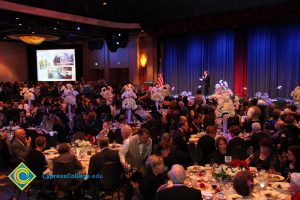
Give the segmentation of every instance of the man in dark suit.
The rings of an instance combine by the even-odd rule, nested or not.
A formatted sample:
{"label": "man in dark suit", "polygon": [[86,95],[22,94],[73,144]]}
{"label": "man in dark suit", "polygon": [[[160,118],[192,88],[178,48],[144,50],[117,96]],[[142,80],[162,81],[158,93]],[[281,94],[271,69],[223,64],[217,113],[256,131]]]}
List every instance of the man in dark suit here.
{"label": "man in dark suit", "polygon": [[236,159],[238,159],[243,160],[247,158],[247,148],[246,150],[247,145],[244,139],[240,138],[239,135],[241,132],[241,130],[239,126],[238,126],[235,125],[230,127],[229,131],[231,134],[232,138],[228,143],[228,149],[229,155],[231,155],[233,160]]}
{"label": "man in dark suit", "polygon": [[208,72],[209,71],[205,70],[202,77],[202,94],[206,96],[209,94],[210,80],[210,76],[209,78]]}
{"label": "man in dark suit", "polygon": [[31,140],[30,136],[27,140],[26,135],[26,133],[24,129],[17,129],[15,132],[15,137],[14,141],[13,141],[11,146],[12,156],[17,161],[21,161],[18,159],[21,159],[26,160],[28,156],[31,149]]}
{"label": "man in dark suit", "polygon": [[[108,147],[109,142],[109,138],[105,136],[104,136],[99,139],[99,144],[101,151],[90,158],[89,168],[88,173],[90,177],[97,174],[101,173],[101,169],[105,166],[105,164],[111,163],[115,163],[119,165],[119,173],[121,173],[122,167],[119,157],[118,152],[119,151],[111,150]],[[98,180],[94,179],[90,179],[90,193],[94,198],[96,195],[96,193],[99,186],[97,183]],[[109,177],[103,177],[105,182],[105,178],[111,178]],[[114,173],[118,173],[117,171]]]}
{"label": "man in dark suit", "polygon": [[193,188],[189,188],[187,187],[183,184],[186,177],[185,171],[182,165],[174,164],[168,174],[173,183],[173,187],[168,187],[168,185],[164,186],[161,187],[156,194],[155,200],[168,200],[170,199],[183,200],[189,199],[187,200],[202,200],[202,198],[201,191]]}
{"label": "man in dark suit", "polygon": [[112,150],[111,151],[108,147],[109,142],[109,138],[105,136],[99,139],[99,145],[101,150],[102,151],[94,155],[90,158],[89,169],[89,175],[97,174],[105,164],[106,163],[119,163],[121,168],[120,158],[119,160],[119,158],[118,151]]}
{"label": "man in dark suit", "polygon": [[73,168],[75,171],[79,171],[83,168],[79,160],[74,155],[70,153],[70,145],[66,143],[63,143],[59,145],[58,152],[60,155],[57,157],[53,159],[53,164],[54,166],[56,162],[65,162],[70,163]]}
{"label": "man in dark suit", "polygon": [[196,148],[196,162],[203,166],[210,163],[210,155],[215,149],[215,138],[217,131],[216,127],[214,126],[208,126],[206,130],[206,134],[199,139]]}

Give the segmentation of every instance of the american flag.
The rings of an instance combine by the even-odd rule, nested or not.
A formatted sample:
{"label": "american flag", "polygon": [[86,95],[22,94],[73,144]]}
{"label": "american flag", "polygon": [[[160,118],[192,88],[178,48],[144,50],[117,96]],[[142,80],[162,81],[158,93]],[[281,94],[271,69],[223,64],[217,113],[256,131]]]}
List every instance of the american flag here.
{"label": "american flag", "polygon": [[159,87],[162,87],[164,84],[163,74],[161,73],[158,74],[157,82]]}

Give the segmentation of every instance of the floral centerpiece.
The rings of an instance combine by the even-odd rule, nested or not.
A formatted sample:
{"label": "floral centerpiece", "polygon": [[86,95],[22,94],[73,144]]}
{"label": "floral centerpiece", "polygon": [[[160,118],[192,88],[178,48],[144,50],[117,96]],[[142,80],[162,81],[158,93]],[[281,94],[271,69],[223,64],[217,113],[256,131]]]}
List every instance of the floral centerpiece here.
{"label": "floral centerpiece", "polygon": [[100,95],[101,93],[101,96],[107,100],[107,104],[110,98],[111,99],[112,99],[114,95],[113,93],[113,89],[112,87],[108,85],[109,86],[102,87],[101,91]]}
{"label": "floral centerpiece", "polygon": [[215,112],[217,118],[220,118],[226,115],[232,116],[235,115],[234,105],[232,100],[233,94],[226,81],[220,80],[215,86],[215,93],[209,97],[209,99],[213,99],[218,103],[217,108]]}
{"label": "floral centerpiece", "polygon": [[68,105],[68,109],[69,117],[71,116],[72,105],[76,105],[76,97],[79,93],[75,90],[74,89],[72,85],[70,84],[66,84],[66,86],[64,85],[62,86],[61,91],[63,92],[62,97],[64,101],[64,104]]}
{"label": "floral centerpiece", "polygon": [[258,92],[255,94],[255,98],[259,99],[258,100],[258,105],[264,106],[271,105],[273,104],[272,100],[269,98],[269,94],[268,93],[264,93]]}
{"label": "floral centerpiece", "polygon": [[123,98],[122,104],[122,108],[127,110],[127,122],[130,123],[131,123],[131,110],[135,110],[137,107],[135,99],[138,97],[134,91],[134,86],[130,83],[123,86],[123,91],[124,91],[121,96],[122,100]]}
{"label": "floral centerpiece", "polygon": [[151,100],[154,101],[155,101],[157,110],[158,110],[159,102],[163,101],[165,96],[168,96],[170,93],[170,86],[167,84],[164,85],[160,87],[157,85],[153,87],[149,87],[149,91],[151,96]]}
{"label": "floral centerpiece", "polygon": [[75,142],[74,142],[77,147],[91,147],[92,145],[93,144],[89,141],[83,140],[75,140]]}
{"label": "floral centerpiece", "polygon": [[31,105],[31,101],[34,101],[35,100],[34,89],[35,88],[31,88],[29,89],[28,87],[24,87],[20,93],[20,96],[23,96],[24,100],[27,101],[28,101],[28,105],[29,109],[27,112],[30,110]]}
{"label": "floral centerpiece", "polygon": [[191,98],[192,96],[192,92],[188,91],[189,92],[185,91],[182,91],[180,95],[183,97],[187,96],[185,97]]}
{"label": "floral centerpiece", "polygon": [[294,100],[299,101],[300,101],[300,86],[298,86],[291,92],[291,96],[292,96]]}
{"label": "floral centerpiece", "polygon": [[249,170],[249,167],[245,161],[241,160],[233,160],[228,165],[222,165],[216,168],[214,168],[214,171],[212,175],[217,179],[221,181],[228,180],[226,181],[232,180],[233,177],[240,171]]}
{"label": "floral centerpiece", "polygon": [[215,93],[208,98],[211,100],[213,100],[217,102],[217,107],[215,111],[216,118],[223,119],[221,120],[216,120],[216,123],[220,123],[219,124],[223,123],[223,132],[226,133],[227,133],[227,121],[230,116],[234,116],[235,114],[235,110],[233,100],[232,101],[233,94],[226,81],[220,80],[215,86]]}

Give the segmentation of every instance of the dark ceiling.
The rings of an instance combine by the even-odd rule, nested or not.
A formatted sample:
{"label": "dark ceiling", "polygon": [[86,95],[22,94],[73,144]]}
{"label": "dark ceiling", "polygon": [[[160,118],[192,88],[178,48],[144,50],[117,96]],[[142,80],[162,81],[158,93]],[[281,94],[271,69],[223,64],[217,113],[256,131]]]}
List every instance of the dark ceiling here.
{"label": "dark ceiling", "polygon": [[[297,0],[206,0],[8,0],[11,2],[72,14],[116,22],[133,23],[139,23],[142,28],[153,27],[153,25],[167,23],[173,21],[196,16],[199,17],[227,13],[233,11],[240,11],[262,7],[270,7],[290,2],[294,2]],[[53,19],[27,14],[23,14],[5,10],[0,10],[0,39],[8,40],[6,34],[21,33],[50,33],[61,37],[60,42],[67,41],[88,40],[103,37],[108,28],[65,21],[58,19]],[[130,30],[133,31],[140,31],[138,30]]]}

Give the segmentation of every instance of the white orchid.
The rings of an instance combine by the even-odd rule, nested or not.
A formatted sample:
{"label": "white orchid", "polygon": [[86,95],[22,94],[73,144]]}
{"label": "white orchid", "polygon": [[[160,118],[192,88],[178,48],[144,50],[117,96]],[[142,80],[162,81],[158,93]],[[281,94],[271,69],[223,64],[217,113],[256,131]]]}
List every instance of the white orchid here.
{"label": "white orchid", "polygon": [[64,102],[65,104],[76,105],[76,97],[79,93],[75,90],[74,89],[72,85],[70,84],[66,84],[66,86],[62,86],[61,91],[63,91],[62,97],[64,100]]}
{"label": "white orchid", "polygon": [[101,89],[101,93],[100,93],[102,97],[107,99],[112,98],[113,98],[113,88],[110,86],[106,86]]}

